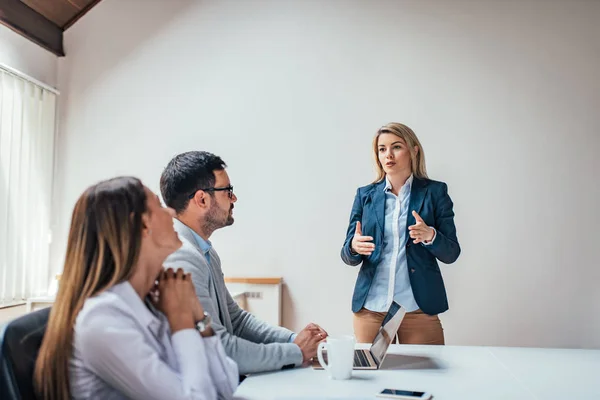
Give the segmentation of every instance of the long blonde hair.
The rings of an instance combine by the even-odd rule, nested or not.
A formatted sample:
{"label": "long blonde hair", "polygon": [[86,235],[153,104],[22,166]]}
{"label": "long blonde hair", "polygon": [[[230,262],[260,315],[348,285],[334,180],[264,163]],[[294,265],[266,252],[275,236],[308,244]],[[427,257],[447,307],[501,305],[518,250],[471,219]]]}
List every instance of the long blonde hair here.
{"label": "long blonde hair", "polygon": [[39,397],[48,400],[70,399],[69,370],[69,362],[73,352],[74,325],[78,314],[86,300],[112,286],[128,279],[132,274],[140,253],[143,227],[142,216],[147,210],[146,200],[147,196],[143,185],[138,179],[130,177],[121,177],[101,182],[89,188],[80,196],[73,211],[64,267],[56,300],[51,311],[47,328],[35,366],[34,379],[36,389]]}
{"label": "long blonde hair", "polygon": [[[411,158],[411,164],[413,175],[418,178],[428,178],[426,168],[424,150],[419,140],[414,132],[407,126],[400,123],[392,122],[381,127],[376,134],[373,141],[373,148],[376,171],[377,171],[377,177],[374,183],[381,182],[385,177],[385,172],[379,160],[378,153],[378,139],[381,134],[393,134],[403,139],[407,145]],[[416,146],[418,148],[418,152],[414,150]]]}

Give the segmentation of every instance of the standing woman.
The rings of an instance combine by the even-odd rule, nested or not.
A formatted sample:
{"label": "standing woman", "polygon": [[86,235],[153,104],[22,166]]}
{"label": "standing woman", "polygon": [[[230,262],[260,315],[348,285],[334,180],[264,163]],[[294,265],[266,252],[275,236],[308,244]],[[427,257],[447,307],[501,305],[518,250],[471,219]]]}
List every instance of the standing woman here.
{"label": "standing woman", "polygon": [[394,301],[403,306],[407,311],[398,333],[399,344],[444,344],[444,334],[438,315],[449,309],[443,280],[437,260],[449,264],[457,260],[461,251],[456,235],[453,206],[445,183],[431,180],[427,176],[423,149],[414,132],[408,127],[400,123],[389,123],[378,130],[372,143],[378,176],[374,182],[357,190],[350,217],[350,222],[341,254],[342,261],[351,266],[362,264],[356,282],[352,302],[352,310],[354,314],[354,330],[357,341],[371,343],[375,337],[390,305]]}

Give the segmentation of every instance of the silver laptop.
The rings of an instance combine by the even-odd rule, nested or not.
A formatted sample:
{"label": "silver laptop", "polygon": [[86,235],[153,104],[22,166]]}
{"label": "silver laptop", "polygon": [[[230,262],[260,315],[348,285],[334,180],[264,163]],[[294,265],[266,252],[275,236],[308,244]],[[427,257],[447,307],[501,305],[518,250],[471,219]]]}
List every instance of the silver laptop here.
{"label": "silver laptop", "polygon": [[[388,349],[400,326],[406,312],[405,308],[393,301],[380,328],[378,333],[369,349],[359,349],[355,350],[354,359],[354,364],[353,369],[358,370],[374,370],[379,369],[383,362]],[[314,369],[323,369],[316,358],[312,365]],[[327,352],[323,350],[323,358],[327,364]]]}

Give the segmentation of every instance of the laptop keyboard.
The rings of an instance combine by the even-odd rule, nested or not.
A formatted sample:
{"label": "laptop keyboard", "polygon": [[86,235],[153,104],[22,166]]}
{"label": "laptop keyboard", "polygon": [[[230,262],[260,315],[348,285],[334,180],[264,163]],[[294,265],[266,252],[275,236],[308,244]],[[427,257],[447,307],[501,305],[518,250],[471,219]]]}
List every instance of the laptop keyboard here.
{"label": "laptop keyboard", "polygon": [[368,360],[366,353],[364,350],[355,350],[354,357],[354,367],[368,367],[371,365]]}
{"label": "laptop keyboard", "polygon": [[[354,367],[370,367],[371,365],[368,358],[366,354],[368,352],[364,350],[355,350],[354,355]],[[325,363],[328,363],[327,351],[323,351],[323,356]]]}

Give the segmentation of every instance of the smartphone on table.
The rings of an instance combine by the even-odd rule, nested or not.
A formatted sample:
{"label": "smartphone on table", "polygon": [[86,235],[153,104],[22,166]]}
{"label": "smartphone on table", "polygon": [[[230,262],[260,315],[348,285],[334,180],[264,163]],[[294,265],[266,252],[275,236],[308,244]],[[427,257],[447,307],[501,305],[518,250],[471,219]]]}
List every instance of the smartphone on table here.
{"label": "smartphone on table", "polygon": [[430,393],[425,392],[405,390],[393,389],[383,389],[376,397],[392,399],[413,400],[428,400],[432,397]]}

